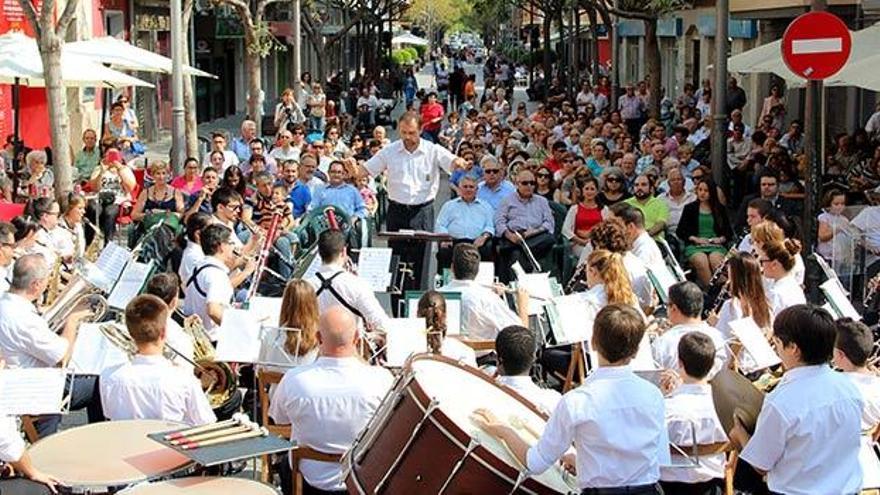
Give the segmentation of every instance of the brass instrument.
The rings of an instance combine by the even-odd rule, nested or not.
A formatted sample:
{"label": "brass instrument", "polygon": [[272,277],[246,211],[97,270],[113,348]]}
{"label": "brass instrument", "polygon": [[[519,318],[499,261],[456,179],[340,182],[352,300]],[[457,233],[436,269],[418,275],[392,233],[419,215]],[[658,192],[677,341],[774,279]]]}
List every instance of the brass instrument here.
{"label": "brass instrument", "polygon": [[60,256],[56,256],[49,275],[48,280],[45,299],[45,305],[50,306],[54,305],[58,298],[61,292],[61,280],[62,260]]}
{"label": "brass instrument", "polygon": [[82,322],[97,322],[108,312],[108,303],[99,289],[79,275],[75,275],[64,289],[44,311],[43,315],[52,331],[58,333],[62,330],[68,318],[74,313],[87,308],[92,314]]}
{"label": "brass instrument", "polygon": [[[108,322],[100,325],[99,329],[104,336],[114,345],[125,352],[129,357],[133,357],[138,352],[137,345],[125,326],[117,322]],[[163,350],[163,356],[170,360],[179,354],[172,348],[166,344]]]}
{"label": "brass instrument", "polygon": [[237,379],[230,366],[226,363],[214,361],[215,350],[198,315],[193,315],[184,318],[183,331],[193,339],[194,347],[195,374],[199,380],[212,408],[220,407],[229,400],[237,387]]}
{"label": "brass instrument", "polygon": [[93,263],[97,260],[99,255],[105,244],[104,233],[87,218],[87,216],[83,216],[84,223],[90,227],[95,233],[91,243],[86,246],[83,257],[85,261]]}

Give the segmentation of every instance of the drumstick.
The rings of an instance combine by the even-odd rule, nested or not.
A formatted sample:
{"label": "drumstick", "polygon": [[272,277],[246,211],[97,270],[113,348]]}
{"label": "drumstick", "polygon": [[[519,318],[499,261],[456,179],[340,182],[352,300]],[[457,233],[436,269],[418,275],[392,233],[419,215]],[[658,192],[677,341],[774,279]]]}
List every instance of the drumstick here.
{"label": "drumstick", "polygon": [[261,429],[235,435],[226,436],[201,442],[197,442],[192,444],[183,445],[182,449],[187,450],[194,449],[243,440],[251,438],[268,436],[268,430],[262,426]]}
{"label": "drumstick", "polygon": [[248,415],[241,413],[236,413],[228,420],[178,431],[164,436],[165,440],[175,439],[194,434],[228,427],[243,423],[245,421],[249,421]]}
{"label": "drumstick", "polygon": [[169,441],[173,445],[177,445],[191,443],[198,441],[210,439],[239,433],[254,430],[257,426],[254,424],[249,422],[240,425],[199,434],[192,436],[187,436]]}

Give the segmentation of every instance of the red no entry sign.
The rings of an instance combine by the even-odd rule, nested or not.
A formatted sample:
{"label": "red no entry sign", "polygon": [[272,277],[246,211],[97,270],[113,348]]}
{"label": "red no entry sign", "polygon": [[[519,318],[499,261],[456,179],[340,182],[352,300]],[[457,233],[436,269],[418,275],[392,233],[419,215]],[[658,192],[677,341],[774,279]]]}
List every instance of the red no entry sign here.
{"label": "red no entry sign", "polygon": [[818,80],[829,78],[843,68],[850,55],[852,42],[850,32],[842,20],[833,14],[819,11],[803,14],[794,20],[785,31],[782,41],[782,53],[784,62],[792,72],[807,79]]}

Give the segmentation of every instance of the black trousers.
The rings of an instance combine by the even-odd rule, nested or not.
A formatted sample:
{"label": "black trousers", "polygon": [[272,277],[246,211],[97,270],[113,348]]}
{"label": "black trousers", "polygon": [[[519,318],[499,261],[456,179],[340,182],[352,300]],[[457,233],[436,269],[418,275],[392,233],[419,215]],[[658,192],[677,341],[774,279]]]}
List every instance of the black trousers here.
{"label": "black trousers", "polygon": [[651,485],[634,486],[605,488],[584,488],[581,493],[583,495],[664,495],[664,491],[659,484],[655,484]]}
{"label": "black trousers", "polygon": [[0,495],[49,495],[51,492],[47,486],[45,485],[21,478],[0,480]]}
{"label": "black trousers", "polygon": [[[514,278],[512,268],[513,264],[517,262],[522,266],[525,271],[530,273],[541,271],[541,267],[535,267],[532,262],[530,257],[526,254],[525,249],[519,244],[515,244],[503,237],[499,241],[499,254],[496,263],[496,273],[502,283],[508,283]],[[526,239],[526,242],[536,261],[540,262],[540,260],[550,252],[555,242],[554,237],[549,233],[545,232]]]}
{"label": "black trousers", "polygon": [[[103,232],[105,241],[109,243],[116,231],[116,219],[119,213],[119,206],[113,203],[108,203],[102,204],[97,200],[90,200],[87,204],[86,211],[86,215],[90,222],[94,223],[96,218],[98,219],[97,227]],[[93,229],[87,224],[84,229],[87,244],[91,243],[95,233]]]}
{"label": "black trousers", "polygon": [[[436,257],[438,266],[437,267],[438,274],[442,273],[442,270],[451,267],[454,247],[458,244],[465,243],[473,243],[475,239],[455,239],[451,246],[445,247],[443,245],[439,246]],[[492,261],[494,258],[494,241],[490,237],[479,249],[479,251],[482,261]]]}
{"label": "black trousers", "polygon": [[724,481],[721,479],[714,479],[705,482],[699,483],[665,482],[661,480],[660,484],[666,494],[683,495],[722,495],[724,487]]}
{"label": "black trousers", "polygon": [[[434,214],[433,201],[417,205],[406,205],[389,200],[388,213],[386,219],[386,225],[387,231],[392,232],[403,230],[421,230],[432,232],[434,227]],[[394,254],[399,256],[401,262],[410,263],[413,269],[412,279],[406,278],[404,284],[404,290],[418,290],[425,289],[422,278],[427,261],[426,257],[427,245],[424,241],[399,241],[395,240],[388,243]]]}

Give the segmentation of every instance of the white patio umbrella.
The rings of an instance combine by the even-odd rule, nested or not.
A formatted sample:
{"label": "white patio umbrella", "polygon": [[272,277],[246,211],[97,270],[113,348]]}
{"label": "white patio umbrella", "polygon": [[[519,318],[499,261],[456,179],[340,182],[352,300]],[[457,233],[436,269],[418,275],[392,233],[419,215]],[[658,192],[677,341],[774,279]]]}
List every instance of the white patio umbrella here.
{"label": "white patio umbrella", "polygon": [[[169,75],[172,71],[172,59],[138,47],[114,37],[100,37],[87,40],[66,43],[64,47],[65,53],[78,55],[102,64],[106,64],[116,69],[125,70],[164,73]],[[185,64],[183,74],[199,77],[217,78],[213,75]]]}
{"label": "white patio umbrella", "polygon": [[407,44],[412,45],[425,46],[429,45],[429,40],[416,36],[409,32],[404,32],[395,36],[391,40],[392,44]]}

